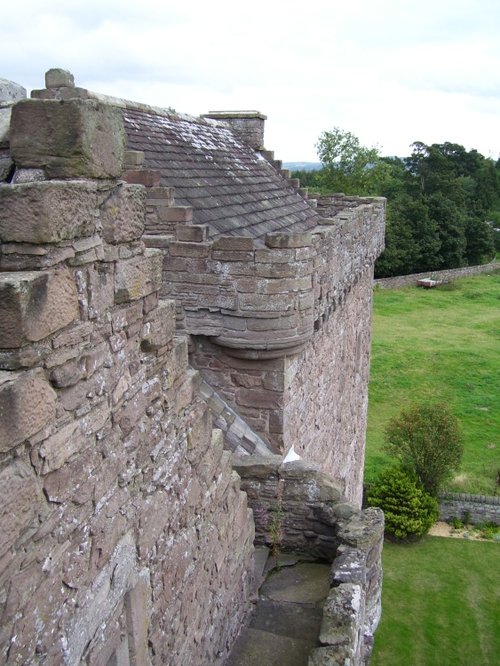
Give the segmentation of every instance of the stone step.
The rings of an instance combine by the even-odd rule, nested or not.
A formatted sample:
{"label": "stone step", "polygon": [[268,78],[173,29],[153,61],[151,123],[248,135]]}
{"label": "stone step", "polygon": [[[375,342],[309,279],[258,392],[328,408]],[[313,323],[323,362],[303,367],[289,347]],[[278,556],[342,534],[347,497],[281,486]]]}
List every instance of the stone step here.
{"label": "stone step", "polygon": [[322,609],[318,607],[309,607],[298,603],[278,602],[262,599],[257,603],[255,613],[248,627],[291,638],[299,637],[314,646],[317,642],[321,626],[322,616]]}
{"label": "stone step", "polygon": [[225,666],[307,666],[310,652],[316,647],[316,643],[299,638],[292,638],[253,628],[246,628],[241,633],[233,648],[230,656]]}
{"label": "stone step", "polygon": [[258,548],[255,552],[256,577],[259,581],[266,577],[265,582],[260,586],[259,597],[247,627],[243,629],[231,652],[225,666],[307,666],[310,654],[319,644],[319,635],[321,626],[323,604],[329,590],[329,578],[330,566],[320,562],[302,561],[299,555],[283,553],[276,557],[270,557],[268,548]]}
{"label": "stone step", "polygon": [[284,567],[270,575],[260,589],[260,598],[269,599],[280,602],[288,602],[322,607],[324,601],[328,595],[330,587],[329,582],[330,565],[321,563],[301,562],[294,566]]}

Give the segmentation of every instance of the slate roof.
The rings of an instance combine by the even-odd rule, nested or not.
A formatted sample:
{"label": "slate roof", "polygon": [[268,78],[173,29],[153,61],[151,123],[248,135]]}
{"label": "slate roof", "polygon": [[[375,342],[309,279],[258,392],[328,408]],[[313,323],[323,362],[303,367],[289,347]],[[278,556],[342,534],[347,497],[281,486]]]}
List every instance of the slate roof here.
{"label": "slate roof", "polygon": [[195,224],[209,224],[211,236],[228,235],[243,235],[258,238],[269,232],[282,230],[298,232],[312,228],[317,224],[319,217],[315,210],[291,187],[269,162],[247,145],[241,142],[226,124],[208,119],[200,119],[128,108],[123,112],[130,149],[143,151],[145,155],[145,167],[161,171],[161,185],[175,188],[175,205],[191,205]]}

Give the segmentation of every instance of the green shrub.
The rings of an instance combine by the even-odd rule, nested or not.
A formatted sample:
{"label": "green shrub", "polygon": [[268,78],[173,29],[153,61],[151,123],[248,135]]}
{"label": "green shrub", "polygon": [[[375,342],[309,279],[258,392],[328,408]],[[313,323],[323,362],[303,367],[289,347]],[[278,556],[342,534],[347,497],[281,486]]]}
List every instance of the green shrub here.
{"label": "green shrub", "polygon": [[476,529],[478,529],[482,538],[489,539],[500,540],[500,526],[494,523],[490,522],[485,523],[476,525]]}
{"label": "green shrub", "polygon": [[377,481],[373,484],[368,493],[368,505],[383,509],[385,516],[385,529],[388,534],[400,540],[418,537],[424,535],[436,521],[439,514],[437,500],[428,493],[409,475],[404,471],[398,468],[390,468],[381,474]]}
{"label": "green shrub", "polygon": [[390,420],[385,430],[385,450],[397,458],[404,470],[415,474],[427,492],[436,496],[442,483],[451,476],[452,471],[458,470],[463,454],[462,437],[457,419],[444,404],[418,404],[401,411],[400,415]]}
{"label": "green shrub", "polygon": [[457,517],[453,517],[450,522],[450,523],[453,528],[454,529],[459,530],[457,529],[462,529],[464,526],[463,522],[458,518]]}

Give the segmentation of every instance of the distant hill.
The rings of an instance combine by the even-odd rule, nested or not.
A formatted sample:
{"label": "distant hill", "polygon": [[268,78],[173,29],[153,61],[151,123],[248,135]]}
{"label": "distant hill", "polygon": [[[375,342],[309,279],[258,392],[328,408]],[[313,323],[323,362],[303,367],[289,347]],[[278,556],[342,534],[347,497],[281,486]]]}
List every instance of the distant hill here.
{"label": "distant hill", "polygon": [[283,162],[283,168],[288,169],[292,171],[313,171],[322,169],[322,164],[319,162]]}

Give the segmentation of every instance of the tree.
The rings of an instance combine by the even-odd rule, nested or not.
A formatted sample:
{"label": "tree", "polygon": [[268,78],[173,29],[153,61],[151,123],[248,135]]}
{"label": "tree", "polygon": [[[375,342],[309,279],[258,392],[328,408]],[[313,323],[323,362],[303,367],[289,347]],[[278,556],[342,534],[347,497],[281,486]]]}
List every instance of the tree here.
{"label": "tree", "polygon": [[335,127],[331,130],[323,132],[320,136],[316,145],[318,155],[323,165],[322,175],[324,188],[334,192],[343,192],[347,194],[366,195],[372,195],[377,193],[377,181],[380,177],[379,172],[386,169],[386,165],[381,160],[377,149],[362,146],[358,138],[350,132]]}
{"label": "tree", "polygon": [[381,278],[402,275],[413,272],[419,255],[419,249],[413,237],[412,231],[404,215],[397,206],[387,206],[387,212],[385,238],[385,250],[377,260],[375,264],[375,278]]}
{"label": "tree", "polygon": [[430,218],[428,208],[423,196],[413,197],[403,193],[397,197],[387,209],[386,249],[376,264],[375,269],[377,277],[422,272],[435,269],[439,264],[439,255],[441,244],[438,226],[435,221]]}
{"label": "tree", "polygon": [[424,535],[436,521],[439,513],[437,500],[428,493],[406,472],[398,468],[390,468],[382,473],[369,490],[367,499],[370,506],[379,507],[384,511],[386,532],[398,539],[405,539]]}
{"label": "tree", "polygon": [[427,492],[433,495],[437,494],[442,484],[451,474],[459,468],[463,453],[462,437],[457,419],[444,404],[417,404],[401,411],[400,415],[390,420],[385,431],[385,450],[397,458],[405,471],[416,476]]}
{"label": "tree", "polygon": [[436,268],[443,269],[460,267],[466,265],[466,247],[467,243],[465,234],[466,222],[466,218],[463,212],[454,201],[446,197],[439,191],[432,194],[427,197],[427,205],[430,218],[436,226],[440,240],[439,259],[436,260]]}
{"label": "tree", "polygon": [[476,265],[490,260],[494,257],[495,251],[494,229],[492,224],[485,220],[469,218],[465,227],[466,247],[466,254],[469,265]]}
{"label": "tree", "polygon": [[327,193],[340,192],[362,196],[383,196],[387,198],[386,249],[375,265],[375,276],[379,278],[412,273],[425,272],[483,263],[493,257],[495,249],[494,229],[499,227],[500,211],[500,163],[484,157],[476,150],[467,151],[462,145],[451,142],[427,145],[419,140],[413,144],[411,156],[405,158],[381,157],[377,148],[366,148],[353,133],[336,127],[321,134],[316,145],[323,168],[307,179],[313,187]]}

